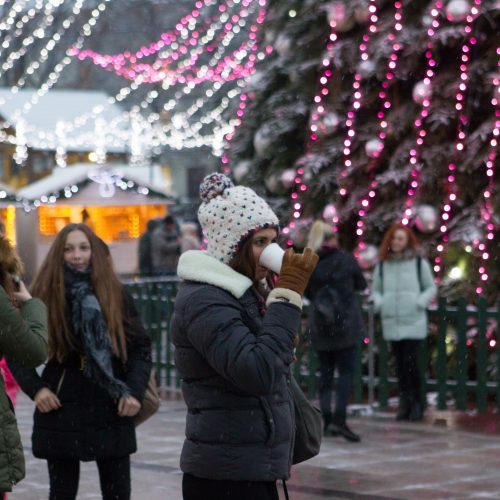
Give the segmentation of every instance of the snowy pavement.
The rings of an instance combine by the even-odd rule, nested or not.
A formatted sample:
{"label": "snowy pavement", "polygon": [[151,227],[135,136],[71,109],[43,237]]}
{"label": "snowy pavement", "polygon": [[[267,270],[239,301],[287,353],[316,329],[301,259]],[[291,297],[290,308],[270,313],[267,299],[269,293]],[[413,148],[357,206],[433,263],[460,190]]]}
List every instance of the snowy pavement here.
{"label": "snowy pavement", "polygon": [[[395,499],[429,499],[500,498],[500,417],[496,415],[478,419],[476,426],[474,419],[457,418],[457,414],[443,413],[430,414],[424,423],[396,423],[391,415],[378,414],[373,417],[358,417],[350,419],[353,429],[362,435],[362,443],[348,443],[340,438],[325,438],[320,456],[293,468],[292,479],[287,483],[291,500],[344,499],[390,500]],[[139,452],[132,456],[132,499],[137,500],[181,500],[181,473],[178,467],[179,455],[183,440],[185,409],[183,402],[177,399],[163,402],[160,412],[138,429]],[[17,412],[27,459],[27,476],[9,496],[10,500],[45,500],[48,496],[48,481],[45,462],[32,457],[29,447],[32,421],[32,402],[24,396],[19,396]],[[82,464],[78,500],[101,499],[95,464]]]}

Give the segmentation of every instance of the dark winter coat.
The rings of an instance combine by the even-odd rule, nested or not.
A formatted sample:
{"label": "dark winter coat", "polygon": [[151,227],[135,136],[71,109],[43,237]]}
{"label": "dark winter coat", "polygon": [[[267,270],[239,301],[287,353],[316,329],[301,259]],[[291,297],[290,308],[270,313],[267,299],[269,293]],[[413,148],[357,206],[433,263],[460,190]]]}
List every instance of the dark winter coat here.
{"label": "dark winter coat", "polygon": [[[35,410],[32,440],[33,453],[37,458],[51,459],[75,459],[83,461],[118,458],[128,455],[136,451],[135,429],[132,417],[120,417],[117,413],[117,401],[112,400],[106,391],[84,376],[82,370],[82,355],[78,352],[71,352],[62,363],[52,360],[48,362],[40,378],[34,370],[26,370],[16,365],[12,366],[13,374],[24,392],[33,399],[37,392],[43,387],[47,387],[57,395],[62,405],[60,409],[46,413]],[[128,360],[126,366],[115,356],[112,360],[114,375],[125,382],[130,389],[130,394],[140,401],[143,399],[152,366],[151,357],[151,342],[142,325],[137,311],[130,296],[125,295],[125,331],[127,342]]]}
{"label": "dark winter coat", "polygon": [[268,299],[268,308],[263,318],[259,311],[258,297],[251,287],[251,281],[224,264],[200,251],[189,251],[181,255],[178,271],[179,276],[184,279],[176,299],[171,331],[175,349],[175,363],[182,380],[182,390],[188,408],[185,440],[181,457],[181,470],[197,477],[218,480],[271,481],[281,478],[287,479],[290,474],[294,435],[294,412],[289,389],[290,365],[293,358],[293,340],[298,330],[301,309],[291,303],[273,302],[276,293],[284,289],[274,289]]}
{"label": "dark winter coat", "polygon": [[175,273],[181,251],[180,232],[176,229],[169,229],[163,224],[162,224],[153,231],[151,240],[152,264],[154,273]]}
{"label": "dark winter coat", "polygon": [[[38,366],[45,361],[47,354],[47,312],[44,304],[39,299],[32,299],[25,302],[19,310],[13,306],[4,288],[0,286],[0,357],[4,355],[8,357],[10,364],[15,361],[21,365],[31,368]],[[23,479],[25,472],[23,449],[12,404],[5,390],[3,380],[0,375],[0,493],[10,491],[13,485]]]}
{"label": "dark winter coat", "polygon": [[[306,295],[310,301],[309,324],[313,348],[318,351],[337,350],[348,348],[358,344],[365,335],[365,330],[358,297],[355,292],[363,290],[368,286],[356,259],[349,253],[340,249],[332,248],[319,251],[320,259],[310,279]],[[327,284],[331,285],[337,292],[340,300],[345,307],[346,326],[343,332],[335,332],[331,335],[320,330],[312,319],[314,315],[314,298],[318,291]]]}
{"label": "dark winter coat", "polygon": [[139,272],[142,274],[150,274],[153,272],[152,257],[152,231],[148,230],[139,238],[138,247],[138,262]]}

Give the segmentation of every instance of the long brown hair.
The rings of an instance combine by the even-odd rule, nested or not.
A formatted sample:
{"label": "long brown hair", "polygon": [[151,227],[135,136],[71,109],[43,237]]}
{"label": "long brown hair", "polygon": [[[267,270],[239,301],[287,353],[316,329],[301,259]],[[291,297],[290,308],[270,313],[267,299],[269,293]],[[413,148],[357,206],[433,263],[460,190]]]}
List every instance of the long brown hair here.
{"label": "long brown hair", "polygon": [[22,277],[24,271],[22,263],[14,248],[6,236],[0,236],[0,284],[4,289],[13,304],[17,303],[16,302],[13,294],[16,290],[16,288],[14,280]]}
{"label": "long brown hair", "polygon": [[232,259],[229,263],[230,267],[239,273],[245,275],[255,283],[256,262],[254,257],[252,243],[253,245],[253,235],[244,242],[239,251]]}
{"label": "long brown hair", "polygon": [[400,224],[393,224],[387,231],[384,236],[379,250],[379,256],[381,261],[387,260],[392,253],[391,246],[391,242],[394,235],[396,231],[401,230],[405,232],[407,236],[408,241],[407,245],[407,249],[416,252],[420,244],[418,239],[412,230],[408,227],[404,225]]}
{"label": "long brown hair", "polygon": [[112,343],[114,353],[124,361],[127,357],[125,336],[123,322],[123,287],[115,273],[109,256],[103,243],[87,225],[81,223],[66,225],[57,235],[33,282],[32,289],[32,295],[39,298],[48,306],[48,338],[49,358],[62,362],[69,351],[77,349],[74,336],[70,331],[67,320],[67,306],[64,279],[64,251],[68,233],[78,230],[84,233],[89,241],[91,249],[91,282],[108,328]]}

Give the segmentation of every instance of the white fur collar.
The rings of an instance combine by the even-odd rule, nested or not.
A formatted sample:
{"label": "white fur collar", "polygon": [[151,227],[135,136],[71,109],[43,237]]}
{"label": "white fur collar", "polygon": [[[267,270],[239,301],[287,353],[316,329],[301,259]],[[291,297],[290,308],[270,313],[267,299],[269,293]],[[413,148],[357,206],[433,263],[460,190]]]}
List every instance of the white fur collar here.
{"label": "white fur collar", "polygon": [[205,252],[197,250],[191,250],[183,253],[180,257],[177,272],[178,276],[183,279],[198,282],[205,283],[219,287],[229,292],[238,299],[252,286],[252,281],[247,277],[237,272],[227,265],[209,255]]}

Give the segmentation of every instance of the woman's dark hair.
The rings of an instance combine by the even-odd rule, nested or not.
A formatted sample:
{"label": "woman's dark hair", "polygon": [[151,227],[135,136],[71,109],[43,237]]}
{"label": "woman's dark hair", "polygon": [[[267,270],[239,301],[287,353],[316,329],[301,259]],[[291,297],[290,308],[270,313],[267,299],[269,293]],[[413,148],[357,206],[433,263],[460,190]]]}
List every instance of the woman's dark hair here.
{"label": "woman's dark hair", "polygon": [[246,276],[254,282],[255,278],[256,263],[254,258],[252,245],[253,239],[253,234],[251,237],[247,238],[241,247],[240,251],[235,255],[229,263],[229,266],[237,272]]}
{"label": "woman's dark hair", "polygon": [[125,336],[123,322],[124,315],[123,306],[123,288],[110,263],[109,248],[85,223],[67,225],[58,233],[34,280],[31,291],[32,295],[39,298],[48,306],[48,337],[49,359],[57,359],[60,363],[71,349],[77,349],[75,337],[70,331],[67,319],[67,307],[64,280],[64,251],[68,234],[77,230],[83,232],[89,241],[91,249],[91,282],[100,305],[107,325],[115,354],[125,361],[127,357]]}

